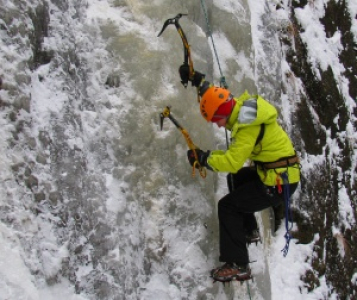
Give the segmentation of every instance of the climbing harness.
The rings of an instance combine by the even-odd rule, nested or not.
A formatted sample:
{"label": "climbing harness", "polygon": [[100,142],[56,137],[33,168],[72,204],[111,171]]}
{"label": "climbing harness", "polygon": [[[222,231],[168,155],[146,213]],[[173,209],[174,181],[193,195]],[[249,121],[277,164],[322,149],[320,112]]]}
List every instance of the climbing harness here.
{"label": "climbing harness", "polygon": [[195,159],[195,161],[193,165],[192,175],[194,178],[195,174],[195,169],[197,168],[201,177],[204,178],[206,177],[206,169],[202,166],[200,164],[198,160],[198,158],[196,150],[200,150],[199,149],[193,142],[188,133],[178,122],[175,118],[171,115],[170,106],[167,106],[160,115],[160,127],[162,131],[163,125],[163,120],[168,117],[181,132],[184,137],[189,148],[189,149],[193,151]]}
{"label": "climbing harness", "polygon": [[162,29],[158,35],[159,38],[162,33],[163,33],[167,26],[171,24],[175,25],[176,28],[181,38],[183,43],[184,55],[184,64],[189,66],[189,77],[187,81],[183,82],[182,83],[186,89],[188,82],[188,81],[193,79],[194,73],[193,63],[191,55],[190,46],[188,42],[187,38],[179,22],[179,20],[182,16],[186,16],[188,14],[185,14],[179,13],[176,17],[166,20],[162,28]]}
{"label": "climbing harness", "polygon": [[298,156],[296,155],[292,155],[294,156],[285,157],[273,162],[263,162],[255,161],[255,163],[261,167],[266,170],[270,169],[274,169],[288,167],[292,166],[299,163],[300,161]]}
{"label": "climbing harness", "polygon": [[226,88],[227,90],[228,86],[228,85],[223,74],[220,63],[217,51],[215,45],[212,35],[211,29],[209,23],[207,11],[203,0],[201,0],[201,3],[202,9],[204,13],[207,27],[207,31],[209,36],[211,40],[215,55],[219,69],[221,77],[220,80],[220,86]]}
{"label": "climbing harness", "polygon": [[[254,161],[255,166],[261,168],[266,174],[266,171],[272,169],[274,170],[278,168],[287,168],[295,165],[300,163],[300,161],[299,157],[295,154],[295,155],[287,157],[285,157],[273,162],[268,162]],[[282,189],[279,177],[277,177],[277,183],[276,185],[280,194],[282,193]]]}

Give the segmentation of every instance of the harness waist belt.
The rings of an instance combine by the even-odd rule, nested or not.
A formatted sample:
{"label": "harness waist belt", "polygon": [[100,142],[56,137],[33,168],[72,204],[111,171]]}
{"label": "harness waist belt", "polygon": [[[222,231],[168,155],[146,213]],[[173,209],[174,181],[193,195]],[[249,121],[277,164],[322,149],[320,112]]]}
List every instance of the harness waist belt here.
{"label": "harness waist belt", "polygon": [[264,169],[273,169],[286,167],[291,166],[295,164],[300,163],[299,157],[296,155],[293,156],[282,158],[274,162],[263,162],[255,161],[256,164]]}

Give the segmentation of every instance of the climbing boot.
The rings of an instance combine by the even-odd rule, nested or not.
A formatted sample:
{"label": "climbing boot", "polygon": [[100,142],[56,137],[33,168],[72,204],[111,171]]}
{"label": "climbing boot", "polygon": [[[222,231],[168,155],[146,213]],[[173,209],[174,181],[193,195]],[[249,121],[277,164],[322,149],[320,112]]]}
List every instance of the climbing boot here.
{"label": "climbing boot", "polygon": [[211,276],[214,280],[215,281],[225,282],[229,282],[233,280],[242,281],[248,280],[252,278],[251,275],[251,271],[248,265],[239,265],[235,263],[226,263],[222,266],[212,270],[211,272]]}
{"label": "climbing boot", "polygon": [[261,241],[260,234],[258,229],[256,229],[251,232],[247,234],[246,235],[246,242],[248,245],[252,243],[256,243],[257,246],[257,243]]}

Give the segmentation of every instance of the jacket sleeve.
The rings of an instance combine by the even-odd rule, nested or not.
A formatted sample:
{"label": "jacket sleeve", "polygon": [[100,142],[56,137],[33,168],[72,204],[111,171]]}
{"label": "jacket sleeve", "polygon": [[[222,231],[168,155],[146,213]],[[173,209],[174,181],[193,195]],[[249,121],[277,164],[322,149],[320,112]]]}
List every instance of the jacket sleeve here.
{"label": "jacket sleeve", "polygon": [[227,151],[219,150],[211,152],[209,158],[208,156],[207,162],[212,169],[217,172],[224,172],[235,173],[242,168],[247,159],[249,158],[255,147],[256,140],[260,130],[260,125],[255,126],[249,126],[241,128],[236,132],[232,138],[232,142]]}

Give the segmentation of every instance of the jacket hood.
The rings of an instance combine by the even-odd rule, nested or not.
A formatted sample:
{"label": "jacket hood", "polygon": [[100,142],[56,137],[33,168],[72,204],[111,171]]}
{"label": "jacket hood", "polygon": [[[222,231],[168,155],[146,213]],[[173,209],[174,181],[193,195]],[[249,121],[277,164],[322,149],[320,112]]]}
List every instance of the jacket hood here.
{"label": "jacket hood", "polygon": [[[266,101],[261,97],[257,95],[250,95],[246,90],[243,94],[233,100],[237,101],[231,115],[227,121],[226,128],[233,131],[238,130],[238,128],[255,125],[265,124],[269,124],[275,122],[277,118],[277,111],[275,107]],[[256,101],[256,118],[248,123],[243,123],[239,121],[239,114],[244,103],[246,100],[252,101],[251,100]]]}

